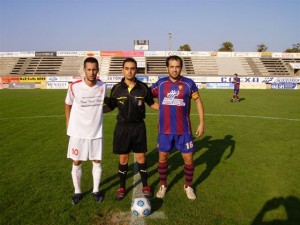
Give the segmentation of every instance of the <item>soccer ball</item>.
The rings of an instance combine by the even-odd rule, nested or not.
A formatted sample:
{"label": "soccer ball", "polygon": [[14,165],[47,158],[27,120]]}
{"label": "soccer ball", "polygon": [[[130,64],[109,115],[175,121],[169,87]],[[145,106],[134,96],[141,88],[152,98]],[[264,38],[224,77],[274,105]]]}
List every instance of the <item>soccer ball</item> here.
{"label": "soccer ball", "polygon": [[151,204],[149,200],[147,198],[141,197],[142,198],[137,198],[133,199],[132,203],[131,204],[131,211],[134,216],[141,217],[149,215],[151,212]]}

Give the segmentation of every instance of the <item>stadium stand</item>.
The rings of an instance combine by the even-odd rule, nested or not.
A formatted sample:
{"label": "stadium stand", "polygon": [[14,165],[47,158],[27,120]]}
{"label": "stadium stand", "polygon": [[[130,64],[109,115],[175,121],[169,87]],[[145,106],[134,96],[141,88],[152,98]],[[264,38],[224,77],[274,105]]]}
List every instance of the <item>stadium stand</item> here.
{"label": "stadium stand", "polygon": [[[205,56],[185,56],[183,58],[184,64],[182,72],[183,75],[210,76],[219,76],[230,75],[237,73],[242,76],[295,76],[295,72],[289,63],[300,63],[300,58],[283,58],[261,57],[227,57]],[[36,75],[51,76],[55,75],[60,76],[83,76],[83,61],[88,56],[36,56],[34,57],[0,57],[0,76],[29,75],[29,76]],[[165,75],[167,71],[165,64],[166,56],[142,56],[136,57],[138,63],[138,75]],[[121,75],[122,61],[127,57],[108,56],[98,56],[100,67],[100,75]]]}
{"label": "stadium stand", "polygon": [[215,57],[193,57],[192,60],[194,68],[195,74],[203,76],[208,75],[217,75],[218,73],[218,65],[217,65]]}
{"label": "stadium stand", "polygon": [[125,58],[126,57],[112,57],[110,60],[109,71],[108,75],[122,74],[122,63]]}
{"label": "stadium stand", "polygon": [[269,72],[268,71],[260,59],[260,58],[255,57],[253,58],[248,58],[250,57],[246,58],[245,59],[252,71],[252,74],[250,75],[257,75],[266,76],[270,76]]}
{"label": "stadium stand", "polygon": [[83,75],[83,67],[82,63],[86,57],[78,57],[72,56],[70,57],[63,57],[63,60],[61,64],[60,69],[57,73],[57,75],[61,75],[63,76],[67,75],[72,76],[79,76]]}
{"label": "stadium stand", "polygon": [[[147,74],[152,75],[150,74],[157,75],[164,75],[167,73],[166,64],[166,57],[146,57],[146,68]],[[193,74],[194,70],[192,61],[187,57],[183,57],[183,64],[182,75]]]}
{"label": "stadium stand", "polygon": [[288,70],[292,72],[294,75],[299,76],[300,76],[300,69],[298,68],[294,69],[291,65],[291,63],[300,63],[300,59],[296,59],[290,58],[291,59],[287,58],[283,58],[285,59],[282,59],[286,66],[287,66]]}
{"label": "stadium stand", "polygon": [[167,57],[146,57],[146,65],[148,74],[164,74],[168,71],[166,69],[165,58]]}
{"label": "stadium stand", "polygon": [[281,76],[290,75],[291,73],[286,65],[282,59],[276,58],[261,58],[262,63],[264,64],[269,74],[269,75],[276,76]]}
{"label": "stadium stand", "polygon": [[31,57],[24,58],[26,57],[20,57],[17,62],[12,69],[10,73],[10,75],[57,75],[60,69],[62,62],[65,59],[61,57],[35,57],[29,58]]}
{"label": "stadium stand", "polygon": [[241,61],[240,58],[236,57],[237,58],[221,57],[217,57],[216,60],[217,65],[218,69],[218,74],[216,75],[232,74],[236,73],[242,75],[248,75],[248,74]]}
{"label": "stadium stand", "polygon": [[183,57],[184,64],[185,70],[183,71],[185,71],[187,75],[195,75],[195,72],[193,63],[191,57]]}
{"label": "stadium stand", "polygon": [[101,57],[99,62],[100,64],[100,70],[99,74],[101,75],[105,75],[109,74],[110,67],[111,61],[111,57]]}
{"label": "stadium stand", "polygon": [[0,60],[0,76],[4,76],[11,75],[11,73],[13,69],[17,63],[18,62],[18,58],[14,57],[1,57]]}

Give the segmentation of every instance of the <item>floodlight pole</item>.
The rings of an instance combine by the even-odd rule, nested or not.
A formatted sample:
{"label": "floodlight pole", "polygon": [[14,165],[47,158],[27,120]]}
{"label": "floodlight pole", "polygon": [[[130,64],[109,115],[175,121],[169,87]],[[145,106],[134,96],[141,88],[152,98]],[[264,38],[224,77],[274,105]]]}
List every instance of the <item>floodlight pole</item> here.
{"label": "floodlight pole", "polygon": [[169,51],[172,51],[172,33],[170,32],[168,33],[169,47]]}

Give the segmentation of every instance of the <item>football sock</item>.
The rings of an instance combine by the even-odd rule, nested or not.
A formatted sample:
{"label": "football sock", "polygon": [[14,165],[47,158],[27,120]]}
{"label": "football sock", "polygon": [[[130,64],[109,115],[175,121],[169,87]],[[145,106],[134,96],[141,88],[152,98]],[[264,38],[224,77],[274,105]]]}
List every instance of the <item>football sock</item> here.
{"label": "football sock", "polygon": [[98,192],[99,192],[99,188],[102,172],[102,170],[101,163],[97,163],[93,162],[92,174],[93,176],[93,193]]}
{"label": "football sock", "polygon": [[128,169],[128,164],[122,165],[119,163],[119,175],[120,183],[120,187],[125,189],[126,185],[126,180]]}
{"label": "football sock", "polygon": [[167,180],[168,168],[168,162],[163,162],[165,163],[158,162],[158,170],[160,182],[160,184],[165,186],[166,188],[167,184]]}
{"label": "football sock", "polygon": [[71,173],[74,187],[75,189],[75,193],[81,193],[80,185],[81,183],[82,170],[81,165],[77,166],[76,166],[73,164]]}
{"label": "football sock", "polygon": [[185,184],[186,188],[187,186],[191,186],[191,183],[193,179],[194,170],[194,166],[193,164],[189,165],[188,164],[184,164],[184,168]]}
{"label": "football sock", "polygon": [[139,172],[141,177],[143,187],[148,186],[147,181],[148,175],[147,170],[147,166],[146,162],[142,164],[137,163]]}

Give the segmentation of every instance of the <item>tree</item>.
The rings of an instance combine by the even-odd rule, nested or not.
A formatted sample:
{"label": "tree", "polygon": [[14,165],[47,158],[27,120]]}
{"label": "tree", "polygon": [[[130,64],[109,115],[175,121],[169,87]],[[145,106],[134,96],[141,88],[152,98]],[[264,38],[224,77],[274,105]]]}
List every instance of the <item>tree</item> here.
{"label": "tree", "polygon": [[233,52],[234,50],[232,42],[226,41],[225,43],[224,41],[221,47],[221,48],[218,49],[218,51],[224,51]]}
{"label": "tree", "polygon": [[284,51],[287,52],[293,53],[291,52],[296,53],[300,53],[300,43],[295,44],[291,45],[293,46],[293,48],[289,48]]}
{"label": "tree", "polygon": [[266,52],[268,48],[265,44],[261,43],[262,44],[257,45],[257,52]]}
{"label": "tree", "polygon": [[191,49],[189,45],[187,44],[183,44],[185,45],[180,46],[178,50],[179,51],[191,51]]}

